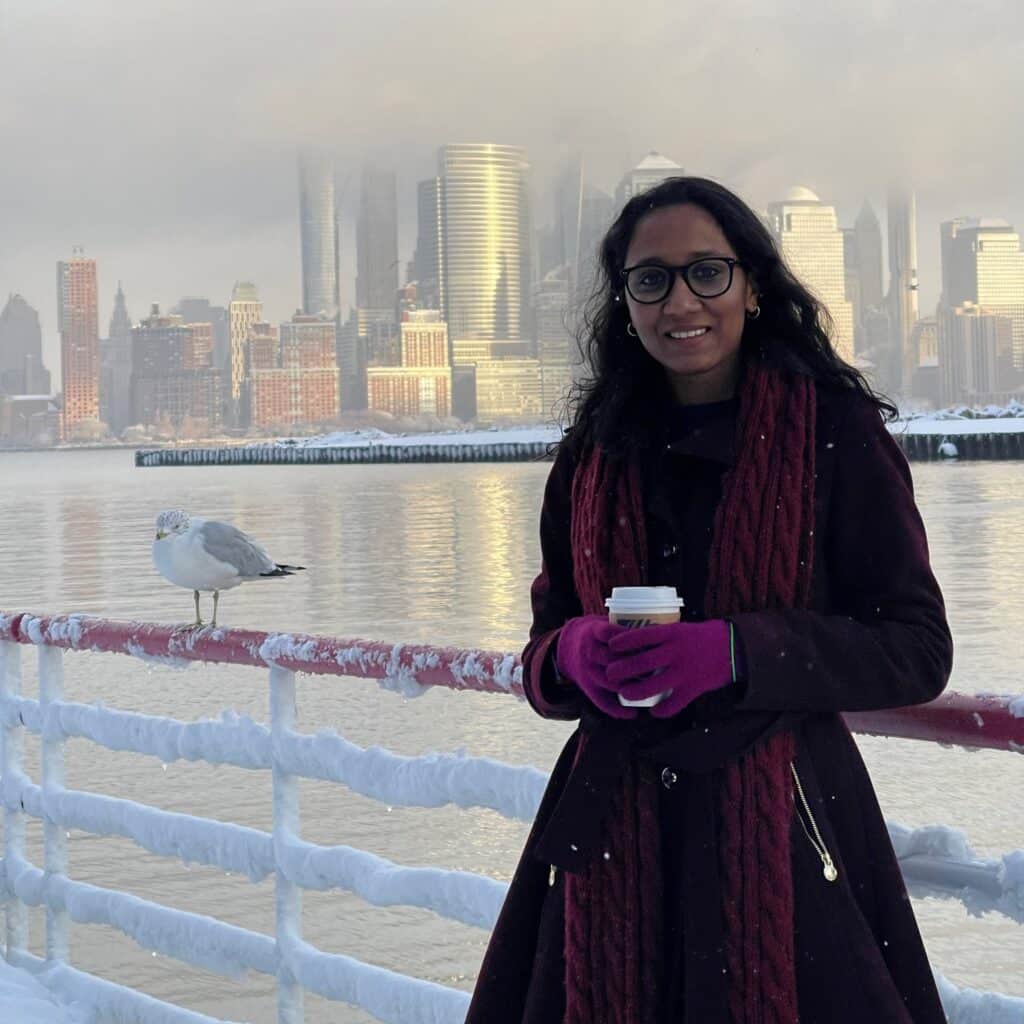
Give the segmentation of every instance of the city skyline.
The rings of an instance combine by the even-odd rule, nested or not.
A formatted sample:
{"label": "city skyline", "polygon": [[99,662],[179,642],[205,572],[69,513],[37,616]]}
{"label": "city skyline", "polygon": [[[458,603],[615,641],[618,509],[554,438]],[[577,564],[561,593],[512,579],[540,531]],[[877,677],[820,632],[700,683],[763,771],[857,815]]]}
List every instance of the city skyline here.
{"label": "city skyline", "polygon": [[[972,14],[969,33],[962,11],[883,0],[866,5],[840,0],[811,20],[795,0],[775,4],[769,16],[750,18],[749,0],[722,0],[713,23],[695,35],[685,10],[669,8],[596,19],[579,1],[482,11],[461,0],[431,12],[410,4],[363,12],[356,24],[328,4],[297,14],[264,0],[247,5],[244,37],[238,34],[238,6],[185,0],[172,10],[143,1],[129,14],[95,4],[63,5],[57,18],[46,4],[8,0],[3,23],[5,92],[20,99],[3,110],[5,160],[0,175],[5,230],[0,252],[0,293],[18,292],[41,313],[48,364],[54,366],[56,328],[50,292],[53,260],[79,244],[100,262],[100,323],[107,324],[119,278],[136,311],[198,293],[224,306],[236,279],[257,281],[271,317],[284,320],[300,305],[299,234],[294,211],[295,152],[322,147],[340,171],[342,309],[353,303],[359,167],[368,159],[397,169],[400,259],[411,256],[415,231],[415,183],[434,175],[436,147],[447,141],[494,141],[527,149],[538,195],[548,195],[568,152],[582,153],[589,183],[612,195],[624,172],[654,148],[688,170],[721,179],[761,209],[794,185],[809,187],[837,209],[842,225],[851,224],[866,197],[882,216],[889,180],[905,181],[918,193],[920,306],[928,310],[938,296],[938,222],[960,216],[998,217],[1024,224],[1024,194],[1017,177],[1024,142],[1011,127],[1024,117],[1024,68],[1014,55],[1024,13],[1004,0]],[[145,59],[156,40],[179,55],[174,67]],[[501,48],[463,46],[466,30],[502,40]],[[701,82],[715,82],[715,104],[695,103]]]}
{"label": "city skyline", "polygon": [[[423,227],[423,189],[437,184],[449,194],[448,209],[441,209],[436,226],[448,236],[443,248],[451,250],[445,258],[450,266],[458,250],[450,224],[478,225],[470,230],[484,234],[465,235],[473,253],[482,243],[494,248],[500,261],[509,262],[505,253],[518,245],[520,254],[512,253],[520,275],[510,282],[503,263],[498,277],[485,286],[489,292],[496,284],[500,291],[512,285],[514,290],[494,308],[500,318],[481,335],[477,327],[466,332],[453,325],[449,328],[455,347],[455,362],[492,357],[542,360],[530,373],[540,373],[546,382],[541,386],[549,405],[551,388],[570,374],[571,351],[564,351],[561,330],[544,329],[532,318],[542,315],[541,301],[557,316],[557,294],[562,288],[565,303],[571,300],[566,289],[579,266],[572,266],[571,254],[586,258],[577,241],[586,233],[587,195],[605,195],[611,209],[614,202],[586,180],[586,166],[579,155],[570,157],[544,204],[548,215],[542,228],[535,225],[538,217],[526,195],[530,162],[525,149],[493,144],[446,144],[438,149],[440,177],[418,182],[415,189],[418,213],[417,249],[424,248]],[[918,316],[928,317],[934,308],[919,308],[915,300],[903,315],[893,296],[910,289],[913,300],[917,298],[917,277],[915,272],[917,231],[913,189],[891,187],[887,195],[887,219],[894,227],[886,232],[888,288],[882,304],[861,301],[864,293],[878,292],[878,282],[870,283],[881,274],[882,250],[870,257],[870,249],[880,249],[881,231],[864,233],[865,221],[878,225],[870,200],[865,200],[852,227],[842,227],[832,206],[801,185],[788,189],[785,199],[769,203],[763,212],[787,261],[808,286],[818,294],[832,314],[837,348],[847,359],[852,357],[855,332],[857,336],[857,354],[863,350],[878,372],[876,383],[893,396],[910,387],[915,377],[917,338],[934,336],[934,327],[930,328]],[[405,274],[399,274],[399,260],[390,258],[397,252],[397,232],[394,219],[397,202],[396,174],[391,169],[364,163],[359,186],[359,215],[356,236],[357,268],[364,272],[355,282],[356,300],[365,303],[372,294],[373,307],[358,306],[360,324],[364,318],[394,320],[398,302],[408,301],[400,297],[396,283],[405,275],[413,282],[419,266],[419,251],[410,254],[414,259],[403,261]],[[229,349],[229,359],[217,355],[214,364],[227,370],[225,385],[232,401],[225,410],[225,424],[244,427],[243,379],[249,374],[246,365],[247,333],[252,322],[280,319],[264,312],[259,287],[249,282],[235,282],[228,310],[217,306],[217,299],[185,297],[172,312],[186,312],[186,324],[215,320],[214,312],[223,315],[224,324],[206,324],[212,331],[211,346]],[[651,186],[664,177],[684,171],[678,163],[652,150],[621,177],[617,192],[620,201],[635,190]],[[299,257],[303,282],[301,302],[294,307],[297,311],[309,303],[310,269],[307,254],[309,235],[309,163],[300,159],[297,217],[303,243]],[[346,331],[339,332],[338,365],[341,369],[342,410],[365,408],[365,385],[355,380],[356,392],[345,393],[346,382],[353,383],[344,352]],[[100,353],[104,380],[100,390],[106,413],[110,412],[110,384],[114,367],[110,357],[115,346],[105,341],[107,348]],[[464,356],[459,357],[459,336],[515,342],[485,353],[476,341],[466,340]],[[941,223],[943,259],[949,248],[947,235],[951,225],[971,225],[979,223],[976,219],[961,217]],[[318,177],[329,183],[332,193],[339,175],[329,163],[321,163],[317,170]],[[447,180],[452,154],[456,154],[454,167],[470,170],[464,185]],[[393,359],[388,348],[370,356],[370,365],[398,365],[397,352]],[[569,278],[552,289],[550,267],[569,266]],[[121,280],[115,300],[122,305],[115,309],[111,323],[127,319]],[[984,217],[980,223],[988,225],[999,224],[1012,235],[1006,240],[1019,247],[1019,238],[1005,221]],[[507,204],[484,215],[479,197],[487,196],[497,186],[497,190],[487,202],[489,210],[497,200]],[[937,310],[939,325],[939,348],[948,353],[948,342],[942,342],[944,325],[952,323]],[[516,306],[523,319],[522,331],[508,317]],[[464,188],[472,203],[461,212],[459,193]],[[418,300],[414,289],[411,309],[437,304]],[[86,261],[95,277],[96,260],[83,256],[80,249],[77,254]],[[123,422],[123,416],[108,415],[101,418],[116,428],[115,420]],[[499,243],[494,230],[512,233]],[[868,270],[864,260],[878,264],[874,271],[863,277]],[[972,377],[971,390],[977,391],[981,377]],[[942,282],[946,286],[949,268],[943,263]],[[328,225],[321,225],[321,234],[334,235]],[[878,315],[888,320],[888,326],[877,324]],[[389,308],[384,308],[389,293],[394,298]],[[367,288],[375,273],[379,284]],[[512,363],[504,362],[507,373],[513,373]],[[811,228],[805,242],[796,239]],[[478,365],[478,385],[485,368]],[[525,388],[532,389],[535,385],[523,378]],[[469,267],[481,265],[476,255]],[[807,226],[798,226],[798,218],[805,218]],[[450,321],[451,309],[440,316]],[[925,393],[934,394],[934,386],[928,386]],[[539,300],[541,291],[548,292],[545,300]],[[1024,253],[1015,258],[1024,265]],[[521,299],[510,303],[517,292]],[[496,292],[488,302],[501,297]],[[1005,294],[1008,281],[1000,286]],[[509,307],[501,314],[501,303]],[[343,312],[339,325],[347,321]],[[499,162],[488,170],[495,157]],[[474,415],[463,410],[459,416]],[[1024,286],[1019,301],[1024,303]],[[995,300],[990,295],[986,305]],[[553,358],[556,364],[545,365]],[[1019,339],[1014,347],[1020,351]],[[443,302],[449,305],[450,295]]]}
{"label": "city skyline", "polygon": [[[226,293],[198,286],[176,296],[170,287],[157,288],[155,297],[144,299],[135,296],[129,288],[133,273],[121,274],[116,257],[104,259],[87,246],[77,247],[97,263],[98,295],[98,320],[105,325],[114,313],[117,288],[122,287],[137,310],[148,309],[154,303],[168,309],[181,299],[199,295],[210,303],[227,307],[239,275],[227,269],[224,276],[232,278]],[[974,210],[951,212],[933,224],[917,218],[917,251],[931,251],[931,258],[919,258],[919,267],[935,265],[931,271],[918,269],[919,316],[932,315],[940,297],[942,282],[941,225],[955,220],[1000,220],[1018,226],[1016,222],[991,212]],[[304,305],[301,247],[301,203],[294,203],[293,217],[295,236],[292,257],[283,278],[294,282],[290,293],[280,278],[255,281],[266,310],[266,318],[274,323],[286,320]],[[42,331],[43,362],[53,379],[53,391],[60,387],[60,334],[54,319],[47,314],[57,297],[44,297],[44,301],[34,301],[18,283],[0,281],[0,292],[5,286],[9,294],[22,296],[39,314]],[[340,235],[338,249],[349,253],[348,272],[340,271],[338,286],[342,297],[342,312],[355,305],[357,273],[356,243],[359,206],[355,204],[348,222],[339,217]],[[851,231],[866,202],[876,212],[881,228],[884,252],[885,292],[890,288],[889,246],[887,240],[887,205],[888,189],[875,197],[864,196],[856,205],[856,217],[851,206],[846,212],[824,192],[821,201],[836,208],[840,226]],[[539,197],[533,189],[534,228],[558,228],[557,192]],[[416,250],[416,225],[414,216],[411,223],[399,224],[398,262],[402,281]],[[398,207],[408,206],[410,194],[415,208],[418,183],[399,178],[397,189]],[[293,161],[289,193],[294,200],[296,194]],[[782,202],[781,197],[774,197],[759,208],[763,214],[773,202]],[[584,191],[594,188],[584,173]],[[348,242],[343,241],[345,227],[351,228]],[[619,175],[620,182],[630,175],[628,168]],[[116,281],[118,285],[106,288],[106,280]],[[359,167],[350,173],[358,181]],[[337,178],[345,178],[347,173],[339,169]],[[358,199],[358,185],[352,190]],[[647,157],[640,155],[637,165]],[[45,276],[52,281],[52,271]]]}

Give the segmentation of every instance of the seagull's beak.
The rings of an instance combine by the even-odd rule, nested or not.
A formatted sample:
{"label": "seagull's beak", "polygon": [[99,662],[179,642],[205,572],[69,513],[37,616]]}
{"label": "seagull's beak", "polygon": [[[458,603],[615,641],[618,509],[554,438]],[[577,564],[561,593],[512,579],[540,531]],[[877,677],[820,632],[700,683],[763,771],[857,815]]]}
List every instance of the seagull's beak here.
{"label": "seagull's beak", "polygon": [[160,540],[164,539],[167,535],[166,531],[158,530],[156,533],[156,540]]}

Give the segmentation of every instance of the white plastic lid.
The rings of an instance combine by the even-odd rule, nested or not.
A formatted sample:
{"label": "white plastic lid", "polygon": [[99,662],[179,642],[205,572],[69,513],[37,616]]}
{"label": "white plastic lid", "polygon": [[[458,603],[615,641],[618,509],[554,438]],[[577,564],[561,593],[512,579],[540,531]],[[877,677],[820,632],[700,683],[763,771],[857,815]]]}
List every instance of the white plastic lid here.
{"label": "white plastic lid", "polygon": [[616,612],[637,612],[656,613],[670,611],[675,611],[684,606],[684,602],[678,595],[674,587],[661,586],[649,587],[613,587],[612,596],[606,599],[605,604],[608,608]]}

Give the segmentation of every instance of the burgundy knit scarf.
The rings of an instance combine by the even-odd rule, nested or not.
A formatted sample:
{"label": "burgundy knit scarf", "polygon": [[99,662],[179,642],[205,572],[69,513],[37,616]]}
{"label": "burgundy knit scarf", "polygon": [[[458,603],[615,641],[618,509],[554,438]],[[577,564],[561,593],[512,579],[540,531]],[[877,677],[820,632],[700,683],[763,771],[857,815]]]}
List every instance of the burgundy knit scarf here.
{"label": "burgundy knit scarf", "polygon": [[[723,494],[715,515],[705,613],[711,619],[745,611],[806,606],[812,570],[814,481],[815,388],[809,377],[788,377],[760,362],[749,365],[740,384],[736,461],[723,480]],[[614,797],[603,852],[582,874],[566,874],[566,1024],[656,1024],[661,1011],[663,962],[658,792],[653,770],[640,760],[631,765]],[[793,811],[789,772],[795,746],[791,733],[776,734],[727,766],[722,779],[719,846],[728,974],[729,1012],[732,1024],[795,1024],[798,1020],[793,935],[793,894],[788,835]],[[573,480],[572,540],[575,586],[586,614],[604,614],[604,600],[613,586],[645,583],[647,556],[639,469],[633,460],[612,459],[596,448],[583,458]]]}

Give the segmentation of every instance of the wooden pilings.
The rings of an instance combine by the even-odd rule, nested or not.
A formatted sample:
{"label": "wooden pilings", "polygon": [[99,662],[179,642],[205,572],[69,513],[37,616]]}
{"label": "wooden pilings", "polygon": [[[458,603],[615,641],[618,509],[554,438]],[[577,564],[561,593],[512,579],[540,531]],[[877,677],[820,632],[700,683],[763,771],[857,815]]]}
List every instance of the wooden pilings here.
{"label": "wooden pilings", "polygon": [[953,456],[948,444],[954,445],[957,458],[975,460],[1005,460],[1024,459],[1024,421],[1021,432],[945,434],[909,434],[894,430],[892,435],[910,461],[937,460]]}

